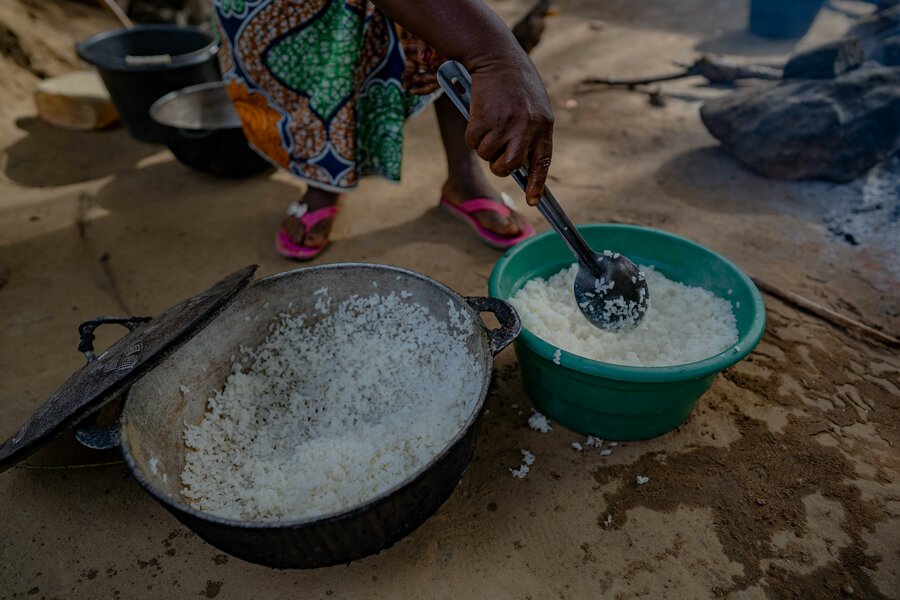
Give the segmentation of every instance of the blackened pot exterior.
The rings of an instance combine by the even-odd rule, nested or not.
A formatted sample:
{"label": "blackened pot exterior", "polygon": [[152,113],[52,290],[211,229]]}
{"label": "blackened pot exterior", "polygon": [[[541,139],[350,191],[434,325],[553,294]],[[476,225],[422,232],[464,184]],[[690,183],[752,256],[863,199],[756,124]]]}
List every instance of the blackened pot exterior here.
{"label": "blackened pot exterior", "polygon": [[228,95],[225,83],[220,81],[198,84],[172,92],[158,99],[149,109],[151,118],[158,124],[165,143],[180,162],[198,170],[225,177],[243,177],[275,169],[268,161],[251,148],[243,130],[241,121]]}
{"label": "blackened pot exterior", "polygon": [[163,125],[159,125],[165,143],[179,161],[192,168],[218,176],[238,178],[250,176],[266,171],[274,170],[274,167],[251,148],[241,128],[197,131]]}

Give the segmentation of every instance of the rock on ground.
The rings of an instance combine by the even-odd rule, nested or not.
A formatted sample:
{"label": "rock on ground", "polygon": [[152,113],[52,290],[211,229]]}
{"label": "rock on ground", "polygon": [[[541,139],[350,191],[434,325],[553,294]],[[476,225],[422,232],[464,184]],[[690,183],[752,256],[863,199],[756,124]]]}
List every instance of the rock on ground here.
{"label": "rock on ground", "polygon": [[860,20],[847,32],[847,37],[857,37],[861,42],[866,58],[886,66],[900,66],[900,52],[897,47],[900,43],[900,3],[892,7],[883,9],[871,15]]}
{"label": "rock on ground", "polygon": [[856,68],[863,64],[865,57],[859,38],[848,37],[818,46],[792,56],[785,66],[783,72],[783,79],[830,79]]}
{"label": "rock on ground", "polygon": [[766,177],[781,179],[821,179],[844,182],[855,179],[900,148],[900,68],[877,67],[856,70],[831,80],[791,81],[766,89],[748,89],[706,102],[701,109],[701,119],[707,128],[738,160]]}

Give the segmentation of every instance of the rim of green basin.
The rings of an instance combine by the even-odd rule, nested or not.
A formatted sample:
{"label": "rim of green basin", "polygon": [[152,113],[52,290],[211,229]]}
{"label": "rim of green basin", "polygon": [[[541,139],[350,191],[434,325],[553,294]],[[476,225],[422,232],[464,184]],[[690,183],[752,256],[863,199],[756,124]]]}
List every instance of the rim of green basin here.
{"label": "rim of green basin", "polygon": [[[659,367],[640,367],[619,365],[592,360],[560,349],[561,356],[559,368],[564,368],[585,374],[613,380],[633,382],[672,382],[701,378],[720,372],[742,360],[753,351],[763,336],[766,321],[764,301],[758,289],[749,277],[732,262],[702,245],[674,234],[642,226],[614,224],[591,224],[576,226],[581,232],[588,232],[599,229],[608,231],[633,232],[657,237],[692,247],[694,251],[710,256],[724,265],[747,290],[752,299],[753,307],[751,323],[735,344],[717,354],[702,360],[675,366]],[[558,234],[551,230],[521,242],[506,252],[495,264],[489,280],[489,295],[507,301],[510,295],[500,290],[500,280],[505,270],[528,248]],[[523,325],[517,344],[523,344],[531,351],[552,362],[557,347],[534,334]]]}

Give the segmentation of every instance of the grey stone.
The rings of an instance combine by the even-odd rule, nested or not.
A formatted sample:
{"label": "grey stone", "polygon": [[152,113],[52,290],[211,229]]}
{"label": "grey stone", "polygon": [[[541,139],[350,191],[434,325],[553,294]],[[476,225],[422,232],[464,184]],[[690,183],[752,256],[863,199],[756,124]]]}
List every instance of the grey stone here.
{"label": "grey stone", "polygon": [[874,67],[854,70],[831,80],[789,80],[768,88],[745,89],[726,96],[708,101],[701,107],[701,119],[709,131],[741,162],[764,176],[780,179],[800,179],[817,178],[840,182],[852,181],[900,148],[900,68]]}
{"label": "grey stone", "polygon": [[846,37],[829,43],[821,45],[806,51],[793,55],[785,65],[782,76],[785,79],[831,79],[841,74],[856,68],[863,64],[865,57],[859,38]]}

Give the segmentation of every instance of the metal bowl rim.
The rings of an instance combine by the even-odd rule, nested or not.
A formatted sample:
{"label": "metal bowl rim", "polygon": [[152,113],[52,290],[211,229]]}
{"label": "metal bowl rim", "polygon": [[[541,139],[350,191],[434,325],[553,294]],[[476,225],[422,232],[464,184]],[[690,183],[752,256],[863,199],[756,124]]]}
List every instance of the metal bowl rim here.
{"label": "metal bowl rim", "polygon": [[163,106],[176,99],[190,94],[196,92],[219,88],[225,90],[227,84],[223,81],[212,81],[195,84],[169,92],[159,98],[152,103],[148,111],[152,120],[159,125],[174,129],[193,131],[226,131],[238,129],[242,129],[240,118],[235,110],[235,124],[225,127],[185,127],[167,122],[158,116]]}

